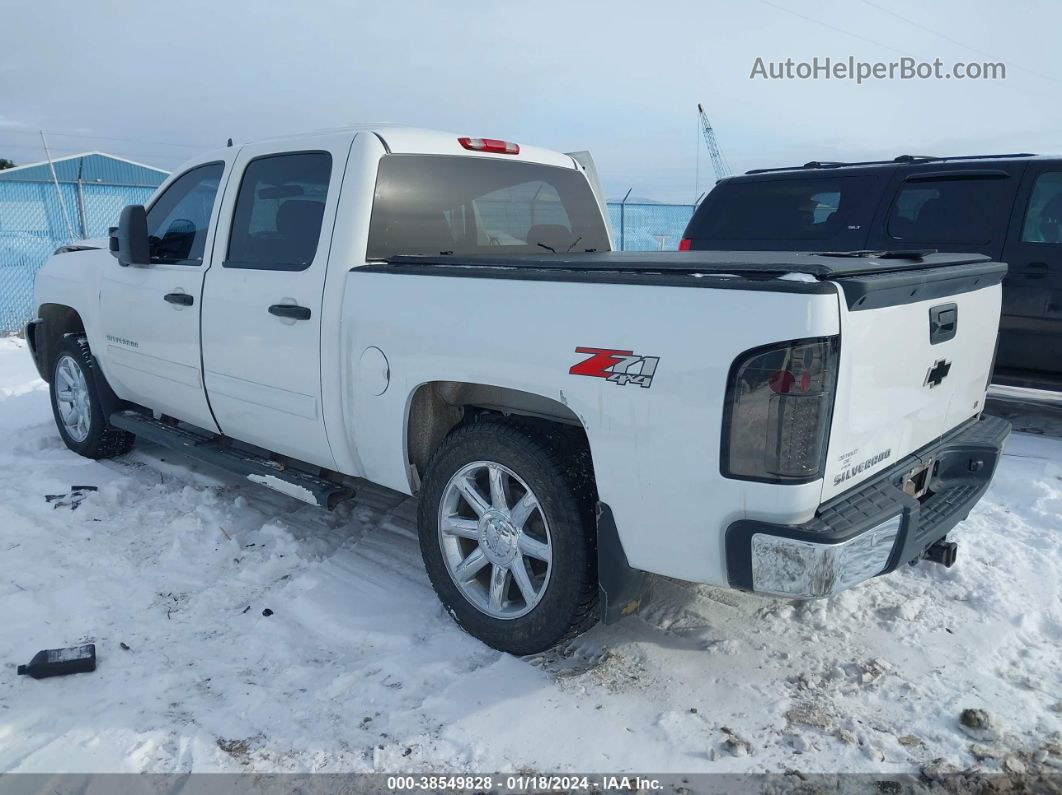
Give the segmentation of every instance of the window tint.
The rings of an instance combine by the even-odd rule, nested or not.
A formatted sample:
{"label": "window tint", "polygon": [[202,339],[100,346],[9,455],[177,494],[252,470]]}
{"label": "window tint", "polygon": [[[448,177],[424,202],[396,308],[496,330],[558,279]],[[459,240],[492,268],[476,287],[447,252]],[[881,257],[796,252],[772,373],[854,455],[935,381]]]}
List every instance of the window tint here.
{"label": "window tint", "polygon": [[1007,180],[1003,178],[956,178],[933,181],[910,182],[904,185],[890,210],[887,223],[888,234],[898,240],[919,243],[941,243],[982,244],[988,242],[992,230],[997,224],[998,208],[1007,188]]}
{"label": "window tint", "polygon": [[1024,222],[1022,237],[1023,242],[1062,244],[1062,172],[1047,172],[1038,177],[1031,194]]}
{"label": "window tint", "polygon": [[268,156],[251,161],[245,169],[235,206],[227,259],[224,263],[225,267],[296,271],[308,268],[316,255],[331,171],[331,157],[328,153],[312,152]]}
{"label": "window tint", "polygon": [[873,209],[876,179],[870,176],[778,179],[723,183],[715,188],[695,214],[685,236],[695,240],[794,240],[827,241],[848,236],[863,237]]}
{"label": "window tint", "polygon": [[381,159],[369,232],[368,259],[380,259],[399,254],[498,254],[609,250],[608,237],[601,211],[586,179],[578,170],[488,158],[423,155],[388,155]]}
{"label": "window tint", "polygon": [[555,248],[563,243],[565,247],[573,240],[571,236],[571,223],[555,187],[541,179],[505,187],[472,200],[478,236],[476,244],[507,245],[520,245],[543,242]]}
{"label": "window tint", "polygon": [[206,239],[211,215],[224,169],[224,164],[219,162],[193,168],[175,180],[155,202],[147,213],[147,223],[151,246],[151,262],[158,263],[200,265],[203,260]]}

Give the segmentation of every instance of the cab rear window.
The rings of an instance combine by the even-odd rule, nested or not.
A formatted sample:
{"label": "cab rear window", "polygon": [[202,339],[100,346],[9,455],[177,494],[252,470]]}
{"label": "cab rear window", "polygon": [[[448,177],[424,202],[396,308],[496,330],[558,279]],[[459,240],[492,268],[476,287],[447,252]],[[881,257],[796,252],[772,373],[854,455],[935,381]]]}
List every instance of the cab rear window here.
{"label": "cab rear window", "polygon": [[694,240],[827,241],[865,235],[874,210],[876,179],[873,175],[824,178],[793,178],[722,183],[712,191],[694,215],[685,236]]}
{"label": "cab rear window", "polygon": [[608,236],[597,200],[581,173],[572,169],[478,157],[397,154],[384,156],[380,162],[369,232],[367,259],[382,259],[399,254],[455,255],[568,252],[609,249]]}

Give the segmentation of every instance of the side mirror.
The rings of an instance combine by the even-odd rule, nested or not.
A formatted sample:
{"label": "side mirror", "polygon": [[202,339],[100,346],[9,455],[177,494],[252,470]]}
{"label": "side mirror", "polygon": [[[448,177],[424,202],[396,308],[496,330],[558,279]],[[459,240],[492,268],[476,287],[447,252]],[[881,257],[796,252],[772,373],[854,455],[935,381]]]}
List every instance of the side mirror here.
{"label": "side mirror", "polygon": [[145,208],[141,205],[128,205],[122,211],[118,227],[111,227],[109,249],[122,266],[146,266],[150,264],[150,249]]}

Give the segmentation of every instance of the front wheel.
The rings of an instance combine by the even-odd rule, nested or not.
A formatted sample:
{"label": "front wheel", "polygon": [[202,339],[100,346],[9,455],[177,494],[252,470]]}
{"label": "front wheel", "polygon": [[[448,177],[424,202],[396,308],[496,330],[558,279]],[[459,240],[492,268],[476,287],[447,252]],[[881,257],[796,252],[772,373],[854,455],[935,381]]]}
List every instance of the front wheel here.
{"label": "front wheel", "polygon": [[519,655],[539,652],[590,627],[597,618],[596,554],[592,488],[586,473],[579,470],[571,446],[552,441],[528,427],[502,421],[482,421],[456,428],[445,440],[429,465],[419,506],[420,547],[431,582],[444,605],[462,627],[493,648]]}
{"label": "front wheel", "polygon": [[94,376],[94,363],[85,337],[80,335],[66,335],[60,343],[53,365],[50,393],[54,418],[61,437],[68,448],[82,456],[95,459],[109,458],[128,452],[133,446],[134,436],[126,431],[111,426],[104,415]]}

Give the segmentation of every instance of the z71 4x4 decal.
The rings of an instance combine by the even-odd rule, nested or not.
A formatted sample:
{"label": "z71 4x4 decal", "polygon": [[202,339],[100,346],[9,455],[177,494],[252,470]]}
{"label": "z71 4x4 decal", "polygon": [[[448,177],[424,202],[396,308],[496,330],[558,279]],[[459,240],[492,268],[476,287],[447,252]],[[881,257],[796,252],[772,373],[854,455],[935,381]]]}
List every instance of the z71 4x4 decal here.
{"label": "z71 4x4 decal", "polygon": [[636,384],[644,388],[650,388],[660,357],[635,355],[631,350],[604,349],[587,347],[577,347],[574,352],[582,354],[589,354],[589,357],[573,365],[569,370],[569,374],[604,378],[619,385]]}

